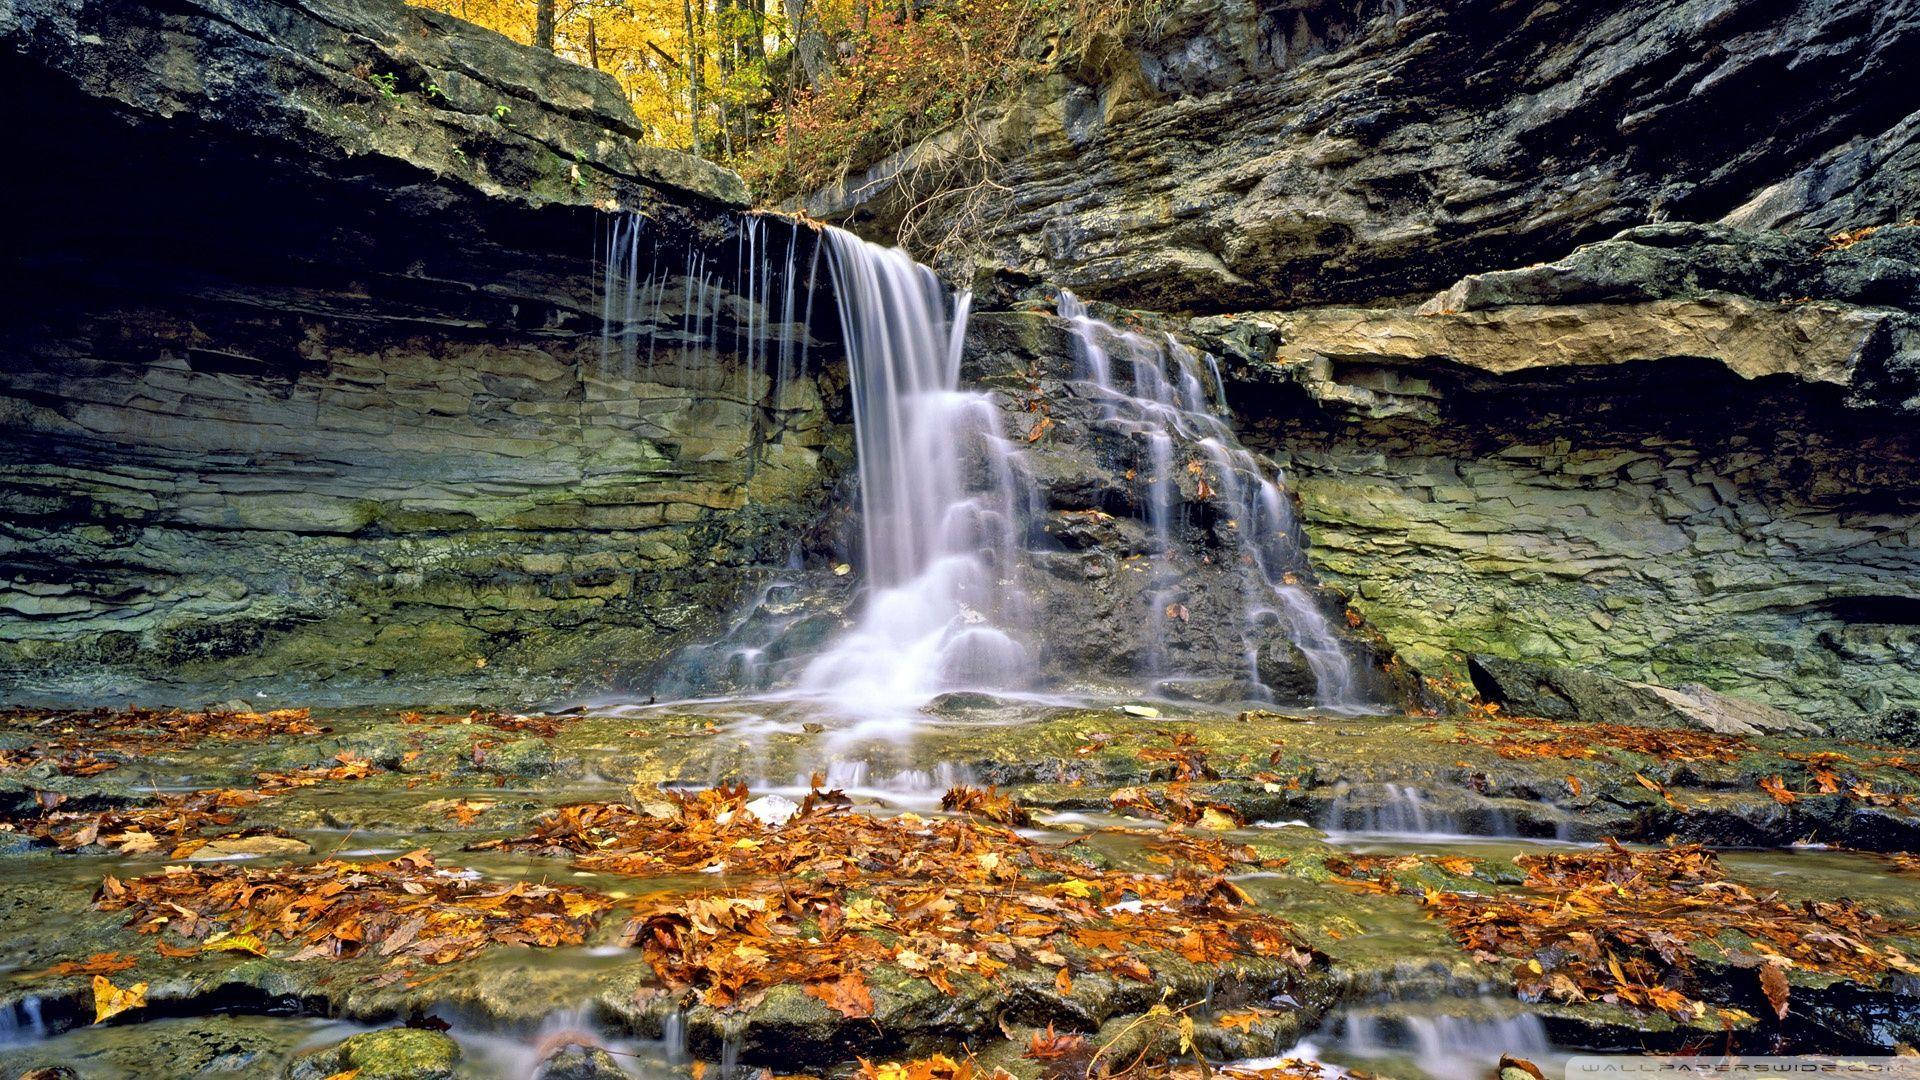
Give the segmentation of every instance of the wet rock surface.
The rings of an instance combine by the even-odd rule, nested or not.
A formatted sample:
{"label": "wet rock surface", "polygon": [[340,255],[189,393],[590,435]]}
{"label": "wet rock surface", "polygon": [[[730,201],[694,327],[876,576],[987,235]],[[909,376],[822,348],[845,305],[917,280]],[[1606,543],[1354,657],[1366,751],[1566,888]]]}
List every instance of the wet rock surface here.
{"label": "wet rock surface", "polygon": [[[983,313],[972,318],[962,362],[965,381],[993,393],[1006,434],[1023,448],[1015,463],[1037,499],[1022,579],[1047,675],[1058,684],[1105,679],[1153,686],[1179,697],[1222,703],[1268,699],[1313,704],[1326,689],[1299,645],[1306,621],[1327,626],[1358,672],[1349,701],[1405,702],[1418,692],[1403,671],[1387,670],[1391,654],[1347,619],[1341,596],[1315,588],[1308,556],[1286,530],[1294,511],[1287,492],[1276,490],[1269,509],[1253,494],[1277,475],[1272,460],[1243,454],[1214,401],[1219,388],[1197,354],[1183,353],[1159,339],[1094,324],[1083,332],[1111,354],[1112,384],[1091,380],[1069,321],[1032,313]],[[1275,531],[1272,576],[1297,582],[1311,613],[1291,614],[1255,568],[1250,545],[1263,527]],[[1150,397],[1155,380],[1174,384],[1192,378],[1195,401],[1168,404]],[[1258,518],[1275,510],[1287,520],[1274,525]]]}
{"label": "wet rock surface", "polygon": [[1193,320],[1187,326],[1225,358],[1240,426],[1284,464],[1300,499],[1314,565],[1417,668],[1462,679],[1467,654],[1490,654],[1671,687],[1690,682],[1785,709],[1833,730],[1869,735],[1896,728],[1919,692],[1910,581],[1918,451],[1910,435],[1914,369],[1911,228],[1892,226],[1841,239],[1673,224],[1635,229],[1549,264],[1471,276],[1421,305],[1295,311]]}

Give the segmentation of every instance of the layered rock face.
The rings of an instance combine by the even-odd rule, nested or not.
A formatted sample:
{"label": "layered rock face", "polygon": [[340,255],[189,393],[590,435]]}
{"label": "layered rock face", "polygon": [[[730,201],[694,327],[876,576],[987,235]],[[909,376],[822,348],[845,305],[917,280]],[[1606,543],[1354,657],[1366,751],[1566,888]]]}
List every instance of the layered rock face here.
{"label": "layered rock face", "polygon": [[[101,5],[34,0],[0,7],[0,85],[36,106],[16,119],[17,151],[48,166],[14,172],[4,297],[0,462],[0,686],[17,698],[75,693],[224,694],[323,681],[322,696],[468,699],[495,686],[535,695],[606,682],[713,627],[766,565],[781,565],[818,530],[827,493],[848,454],[839,377],[813,364],[778,387],[753,357],[807,332],[774,326],[733,288],[744,190],[736,177],[695,160],[642,150],[613,81],[462,23],[384,0],[271,4]],[[600,248],[614,207],[649,217],[636,251],[659,244],[664,288],[632,353],[602,341]],[[684,285],[693,252],[707,252],[711,281],[697,301]]]}
{"label": "layered rock face", "polygon": [[[1575,246],[1651,220],[1714,220],[1737,209],[1744,224],[1842,229],[1914,215],[1920,90],[1905,60],[1920,43],[1920,12],[1865,0],[1741,3],[1724,0],[1557,5],[1528,0],[1447,3],[1189,0],[1154,8],[1129,39],[1058,59],[1051,74],[991,101],[975,130],[1004,168],[978,195],[923,203],[921,235],[950,237],[971,274],[1015,290],[1050,281],[1128,307],[1214,311],[1351,300],[1435,290],[1466,273],[1558,257]],[[910,200],[891,186],[902,169],[938,176],[945,160],[980,154],[957,132],[856,174],[808,200],[810,208],[885,233],[935,186],[921,175]]]}
{"label": "layered rock face", "polygon": [[1248,375],[1266,380],[1238,397],[1301,491],[1316,562],[1416,665],[1457,672],[1469,652],[1567,664],[1670,686],[1698,681],[1850,730],[1866,730],[1920,704],[1920,444],[1912,421],[1920,407],[1920,322],[1910,310],[1920,274],[1920,228],[1887,228],[1844,250],[1825,250],[1819,238],[1754,234],[1720,227],[1660,226],[1631,231],[1553,264],[1468,278],[1419,307],[1306,310],[1260,318],[1200,320],[1221,349],[1241,349]]}
{"label": "layered rock face", "polygon": [[[1061,687],[1096,681],[1151,686],[1173,697],[1225,702],[1265,699],[1290,703],[1402,708],[1420,692],[1375,635],[1348,624],[1341,596],[1319,587],[1292,523],[1296,506],[1289,492],[1260,487],[1276,475],[1273,460],[1246,451],[1215,414],[1219,388],[1194,354],[1184,357],[1152,340],[1097,323],[1026,312],[976,315],[970,325],[962,378],[993,392],[1005,430],[1026,447],[1016,463],[1033,504],[1020,579],[1045,677]],[[1091,378],[1085,356],[1088,340],[1108,355],[1109,380]]]}

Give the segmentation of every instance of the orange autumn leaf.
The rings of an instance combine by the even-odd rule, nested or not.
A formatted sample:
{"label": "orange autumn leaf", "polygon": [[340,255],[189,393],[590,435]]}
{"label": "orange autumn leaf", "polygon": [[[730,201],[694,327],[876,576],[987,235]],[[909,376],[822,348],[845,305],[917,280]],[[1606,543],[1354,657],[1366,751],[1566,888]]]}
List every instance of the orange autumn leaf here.
{"label": "orange autumn leaf", "polygon": [[873,1015],[874,1004],[865,979],[856,973],[848,972],[831,981],[808,982],[804,987],[805,993],[822,1001],[846,1017],[853,1019],[865,1018]]}
{"label": "orange autumn leaf", "polygon": [[97,975],[114,974],[135,967],[135,958],[115,952],[94,953],[84,960],[63,961],[37,972],[25,974],[24,979],[48,976]]}
{"label": "orange autumn leaf", "polygon": [[1759,786],[1776,802],[1784,805],[1794,803],[1798,797],[1795,793],[1786,788],[1783,778],[1778,774],[1759,780]]}
{"label": "orange autumn leaf", "polygon": [[1758,970],[1759,980],[1763,993],[1779,1020],[1785,1020],[1789,1010],[1789,986],[1785,974],[1785,965],[1780,963],[1766,962],[1760,965]]}

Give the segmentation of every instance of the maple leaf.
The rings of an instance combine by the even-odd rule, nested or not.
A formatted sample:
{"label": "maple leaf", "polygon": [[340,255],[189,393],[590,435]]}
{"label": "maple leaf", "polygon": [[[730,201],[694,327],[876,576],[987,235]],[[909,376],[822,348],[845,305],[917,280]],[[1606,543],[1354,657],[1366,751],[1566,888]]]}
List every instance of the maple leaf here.
{"label": "maple leaf", "polygon": [[1777,774],[1762,779],[1758,782],[1760,787],[1776,802],[1784,805],[1794,803],[1798,797],[1795,793],[1787,789],[1781,776]]}
{"label": "maple leaf", "polygon": [[1241,1012],[1226,1013],[1219,1016],[1216,1022],[1219,1027],[1228,1030],[1250,1031],[1269,1014],[1255,1009]]}
{"label": "maple leaf", "polygon": [[818,999],[850,1019],[858,1019],[872,1016],[874,1004],[865,979],[859,974],[847,971],[834,980],[809,982],[803,988],[805,993]]}

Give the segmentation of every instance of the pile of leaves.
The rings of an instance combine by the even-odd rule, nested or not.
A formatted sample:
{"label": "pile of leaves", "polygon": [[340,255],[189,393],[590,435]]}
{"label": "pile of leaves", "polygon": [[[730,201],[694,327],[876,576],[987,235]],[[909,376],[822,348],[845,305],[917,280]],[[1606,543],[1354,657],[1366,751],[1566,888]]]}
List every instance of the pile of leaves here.
{"label": "pile of leaves", "polygon": [[1471,877],[1478,865],[1478,860],[1467,856],[1396,855],[1353,853],[1327,857],[1323,863],[1335,884],[1361,892],[1388,894],[1405,891],[1398,876],[1420,871],[1423,867],[1432,866],[1453,877]]}
{"label": "pile of leaves", "polygon": [[811,793],[792,817],[775,826],[749,813],[745,788],[720,788],[692,794],[668,791],[639,808],[610,803],[564,807],[541,822],[533,836],[487,845],[572,856],[580,869],[642,875],[720,871],[734,884],[709,894],[644,900],[628,934],[671,989],[695,988],[702,1002],[715,1007],[747,1006],[775,985],[794,983],[848,1017],[870,1016],[874,1008],[865,973],[882,964],[902,969],[951,994],[962,974],[990,979],[1003,970],[1052,969],[1056,987],[1067,993],[1075,973],[1094,971],[1146,982],[1153,977],[1147,961],[1160,953],[1207,965],[1267,956],[1304,968],[1312,957],[1284,922],[1246,907],[1247,895],[1221,876],[1184,870],[1168,876],[1100,870],[1063,848],[1039,844],[1001,825],[974,819],[855,814],[839,793]]}
{"label": "pile of leaves", "polygon": [[1671,762],[1731,762],[1754,749],[1741,737],[1679,729],[1665,729],[1601,722],[1566,724],[1544,719],[1533,718],[1522,721],[1492,724],[1487,734],[1462,733],[1455,741],[1462,744],[1488,746],[1501,757],[1511,759],[1541,758],[1581,759],[1598,757],[1603,749],[1623,750]]}
{"label": "pile of leaves", "polygon": [[406,712],[401,715],[402,723],[434,726],[463,725],[483,726],[504,733],[545,738],[553,738],[559,735],[565,726],[562,718],[551,715],[523,715],[476,709],[464,715],[444,715]]}
{"label": "pile of leaves", "polygon": [[167,932],[196,944],[188,949],[161,942],[158,948],[167,956],[226,950],[267,954],[279,942],[295,947],[288,960],[369,956],[390,957],[395,965],[411,961],[443,964],[469,957],[492,945],[562,946],[580,944],[613,899],[584,889],[523,882],[508,884],[484,881],[475,872],[438,867],[424,849],[383,861],[354,862],[330,859],[310,864],[265,868],[174,866],[159,874],[122,881],[108,875],[95,898],[98,909],[129,912],[129,926],[146,935]]}
{"label": "pile of leaves", "polygon": [[101,758],[88,751],[69,750],[63,751],[32,747],[20,750],[0,750],[0,771],[21,771],[34,768],[47,761],[54,770],[66,776],[90,776],[120,767],[120,762]]}
{"label": "pile of leaves", "polygon": [[[1140,831],[1150,852],[1148,861],[1171,868],[1187,867],[1218,873],[1254,866],[1275,869],[1288,865],[1287,858],[1263,858],[1251,845],[1229,844],[1218,837],[1189,831],[1176,825],[1167,829],[1148,832]],[[1107,829],[1107,833],[1131,833],[1135,830]]]}
{"label": "pile of leaves", "polygon": [[1171,770],[1171,775],[1164,778],[1176,781],[1189,781],[1199,779],[1217,779],[1220,775],[1208,764],[1208,751],[1192,732],[1162,732],[1169,740],[1169,746],[1142,749],[1136,755],[1138,760]]}
{"label": "pile of leaves", "polygon": [[992,786],[983,789],[962,785],[949,790],[942,796],[941,807],[944,811],[963,814],[1010,826],[1028,826],[1032,824],[1031,813],[1011,797],[1000,793]]}
{"label": "pile of leaves", "polygon": [[126,753],[147,753],[191,745],[204,740],[251,740],[320,734],[329,730],[313,722],[308,709],[290,709],[259,712],[229,710],[194,711],[132,707],[119,709],[101,708],[86,710],[35,710],[11,709],[0,711],[0,725],[32,734],[48,747],[66,750],[111,750]]}
{"label": "pile of leaves", "polygon": [[285,771],[266,771],[256,774],[256,780],[262,785],[261,790],[266,795],[280,794],[292,789],[311,786],[324,782],[340,782],[367,778],[382,770],[370,760],[359,756],[350,751],[343,751],[334,756],[337,765],[329,766],[323,765]]}
{"label": "pile of leaves", "polygon": [[1920,806],[1920,798],[1910,793],[1876,788],[1874,779],[1861,772],[1867,769],[1887,769],[1912,775],[1920,772],[1920,765],[1901,752],[1882,753],[1866,761],[1840,751],[1788,752],[1781,753],[1782,758],[1799,763],[1804,767],[1811,787],[1796,791],[1790,788],[1781,774],[1760,779],[1759,785],[1774,801],[1787,806],[1806,796],[1839,795],[1862,805],[1894,808],[1911,811]]}
{"label": "pile of leaves", "polygon": [[[1424,899],[1462,944],[1484,960],[1513,959],[1516,989],[1527,1000],[1599,1001],[1686,1018],[1705,1016],[1705,999],[1719,989],[1708,981],[1722,976],[1698,963],[1704,946],[1728,968],[1753,970],[1771,1007],[1783,1019],[1788,1009],[1787,971],[1797,969],[1868,983],[1890,970],[1920,975],[1920,967],[1883,938],[1916,928],[1894,924],[1848,900],[1788,902],[1728,880],[1713,853],[1697,845],[1633,852],[1613,842],[1598,852],[1518,856],[1515,861],[1526,870],[1525,891],[1492,896],[1428,891]],[[1723,1017],[1739,1013],[1722,1007]]]}
{"label": "pile of leaves", "polygon": [[[1288,1058],[1261,1065],[1246,1064],[1208,1065],[1203,1063],[1149,1062],[1139,1058],[1121,1063],[1100,1060],[1101,1049],[1081,1035],[1055,1035],[1051,1031],[1045,1036],[1035,1035],[1025,1057],[1042,1062],[1042,1080],[1331,1080],[1335,1077],[1371,1080],[1371,1074],[1349,1069],[1334,1069],[1306,1059]],[[858,1080],[1013,1080],[1013,1075],[1002,1068],[982,1066],[969,1056],[958,1061],[941,1053],[927,1058],[877,1064],[861,1059]]]}
{"label": "pile of leaves", "polygon": [[[68,852],[98,844],[124,855],[159,853],[175,859],[189,857],[211,842],[204,831],[234,826],[240,818],[234,811],[267,797],[259,792],[219,789],[176,795],[158,795],[155,805],[90,812],[51,812],[29,822],[0,822],[0,831],[22,833]],[[222,833],[217,839],[228,841],[246,837],[285,834],[261,829]]]}

